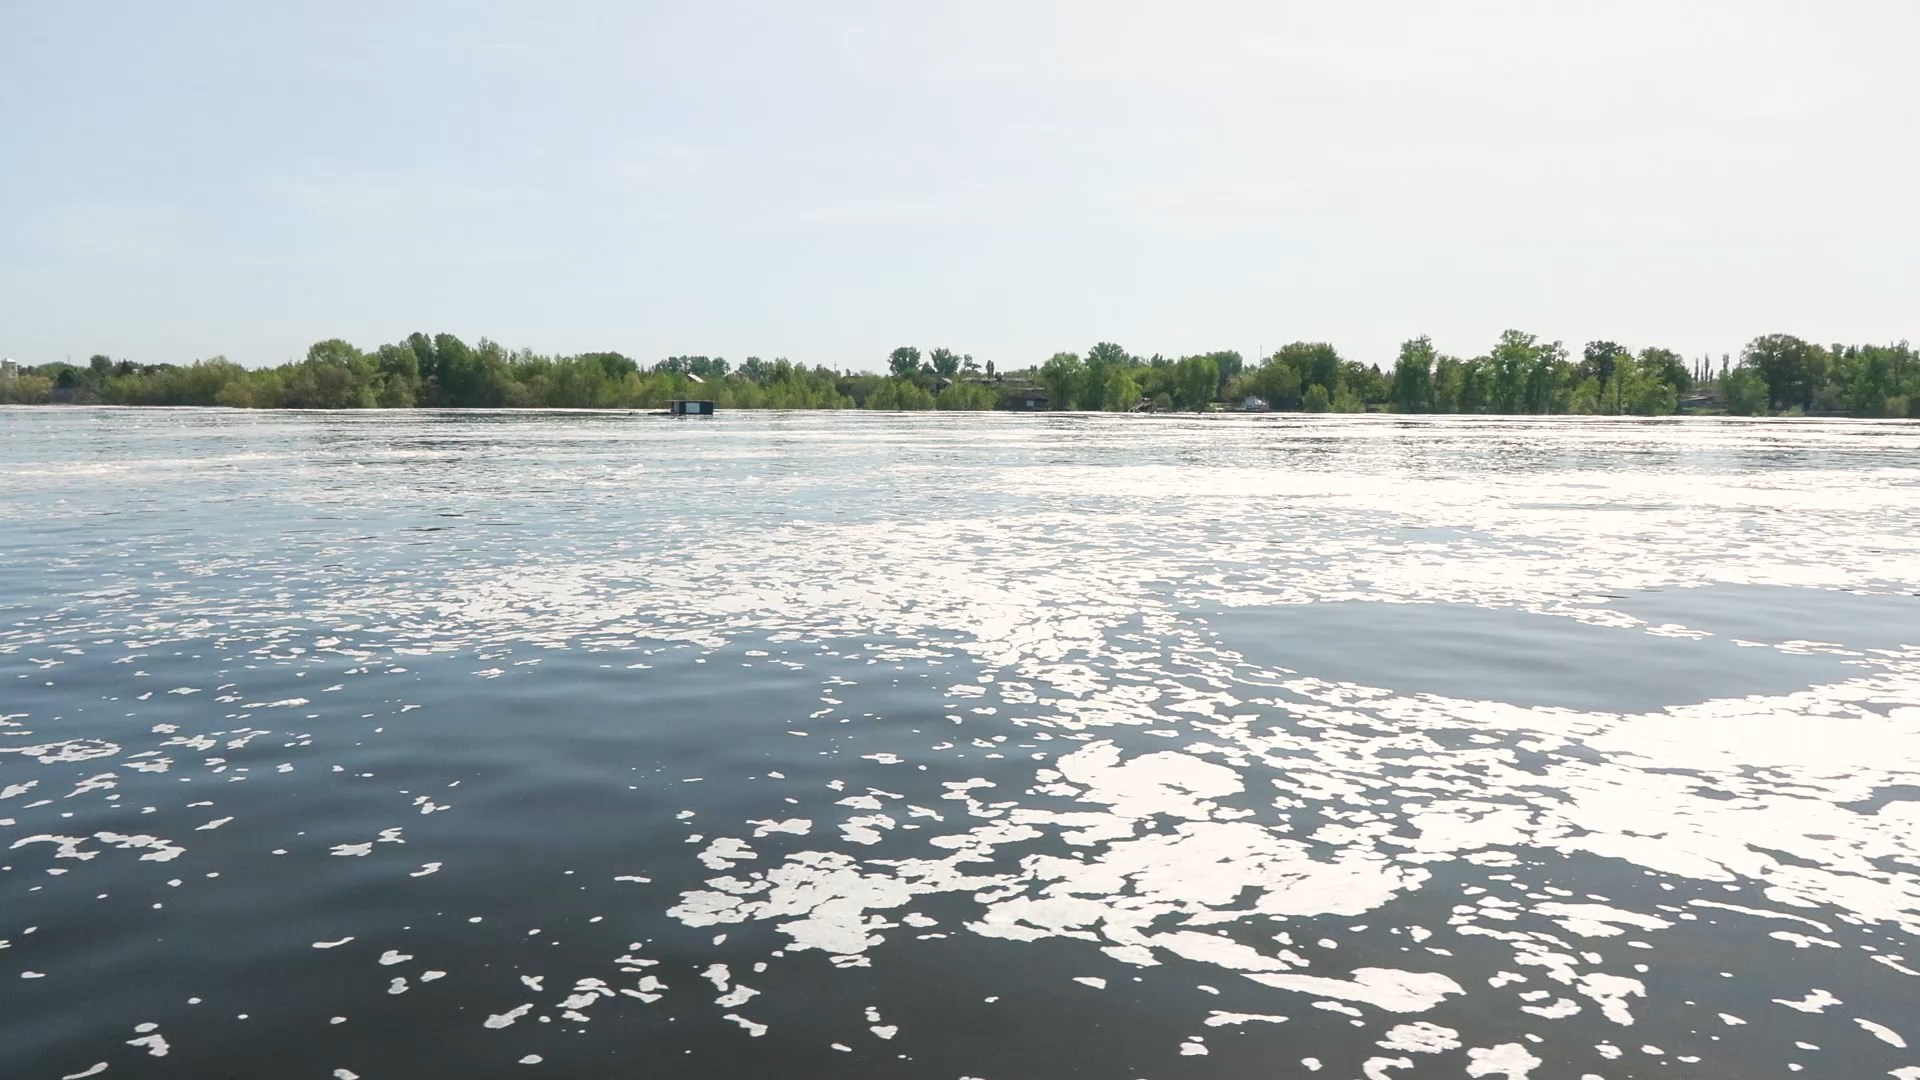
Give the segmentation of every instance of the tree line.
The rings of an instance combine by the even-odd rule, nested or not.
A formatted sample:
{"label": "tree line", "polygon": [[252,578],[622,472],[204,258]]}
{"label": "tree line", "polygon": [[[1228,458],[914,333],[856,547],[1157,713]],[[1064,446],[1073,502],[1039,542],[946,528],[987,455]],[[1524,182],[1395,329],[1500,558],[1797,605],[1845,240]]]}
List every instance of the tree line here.
{"label": "tree line", "polygon": [[1439,353],[1426,336],[1404,342],[1390,370],[1345,358],[1328,342],[1293,342],[1250,365],[1233,349],[1173,357],[1135,355],[1111,341],[1010,372],[949,349],[902,346],[891,351],[883,374],[867,374],[750,357],[736,367],[721,357],[675,356],[648,365],[613,351],[560,356],[508,350],[485,338],[470,346],[452,334],[419,334],[366,352],[338,338],[316,342],[301,360],[253,370],[219,357],[188,364],[140,364],[96,354],[84,365],[57,363],[27,368],[0,385],[0,402],[24,404],[55,402],[257,408],[656,408],[675,398],[709,398],[720,408],[928,410],[1003,409],[1043,391],[1049,409],[1099,411],[1195,411],[1257,399],[1263,407],[1304,412],[1671,415],[1683,405],[1741,415],[1840,413],[1859,416],[1920,417],[1920,365],[1908,344],[1820,346],[1784,333],[1754,338],[1736,358],[1686,360],[1670,349],[1590,341],[1576,358],[1561,342],[1510,329],[1481,356],[1460,357]]}

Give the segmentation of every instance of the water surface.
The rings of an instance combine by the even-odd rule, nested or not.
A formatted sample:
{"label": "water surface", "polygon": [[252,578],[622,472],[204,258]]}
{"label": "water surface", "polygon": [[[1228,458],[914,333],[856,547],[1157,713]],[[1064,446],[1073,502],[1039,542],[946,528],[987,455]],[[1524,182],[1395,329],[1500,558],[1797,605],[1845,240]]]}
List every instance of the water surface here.
{"label": "water surface", "polygon": [[1920,556],[1920,427],[1891,423],[756,414],[683,421],[614,413],[255,414],[207,410],[0,409],[0,1073],[22,1077],[675,1077],[1875,1076],[1920,1077]]}

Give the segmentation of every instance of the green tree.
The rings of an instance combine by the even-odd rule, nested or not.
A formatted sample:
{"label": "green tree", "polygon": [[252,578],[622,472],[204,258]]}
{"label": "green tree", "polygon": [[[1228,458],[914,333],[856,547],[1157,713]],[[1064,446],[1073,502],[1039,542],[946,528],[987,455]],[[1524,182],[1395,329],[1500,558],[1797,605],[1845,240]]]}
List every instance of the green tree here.
{"label": "green tree", "polygon": [[1908,411],[1908,403],[1902,399],[1903,377],[1912,367],[1907,346],[1903,343],[1895,346],[1870,346],[1835,347],[1829,354],[1826,385],[1817,398],[1821,407],[1842,410],[1857,416],[1905,417]]}
{"label": "green tree", "polygon": [[[378,370],[385,386],[405,385],[404,397],[408,405],[387,407],[409,407],[417,395],[420,375],[417,353],[407,345],[399,344],[381,345],[375,354]],[[397,389],[393,396],[397,399],[400,395]]]}
{"label": "green tree", "polygon": [[232,381],[224,385],[216,394],[213,405],[231,408],[255,408],[255,398],[251,382],[245,378]]}
{"label": "green tree", "polygon": [[1743,416],[1765,415],[1769,410],[1769,391],[1765,379],[1753,368],[1743,366],[1728,371],[1721,377],[1720,382],[1727,412],[1732,415]]}
{"label": "green tree", "polygon": [[1235,350],[1217,350],[1203,355],[1214,362],[1220,383],[1222,387],[1230,379],[1242,373],[1245,369],[1245,363],[1242,354]]}
{"label": "green tree", "polygon": [[19,374],[12,381],[0,382],[0,402],[25,405],[45,404],[51,400],[54,383],[52,379],[36,374]]}
{"label": "green tree", "polygon": [[954,377],[959,371],[961,363],[961,358],[950,350],[943,347],[931,349],[927,359],[936,375],[948,378]]}
{"label": "green tree", "polygon": [[454,335],[442,333],[433,337],[432,350],[436,375],[432,404],[443,406],[465,407],[475,404],[480,380],[479,363],[468,346]]}
{"label": "green tree", "polygon": [[997,404],[997,395],[987,387],[976,383],[964,382],[955,382],[939,393],[934,401],[939,410],[981,411],[990,410]]}
{"label": "green tree", "polygon": [[1463,360],[1461,368],[1457,411],[1463,413],[1481,413],[1487,411],[1493,400],[1493,364],[1490,357],[1481,356]]}
{"label": "green tree", "polygon": [[1430,412],[1433,406],[1433,370],[1437,355],[1429,337],[1424,335],[1401,344],[1392,379],[1391,399],[1397,411],[1404,413]]}
{"label": "green tree", "polygon": [[1629,397],[1628,411],[1637,415],[1650,416],[1671,415],[1677,411],[1678,395],[1673,386],[1652,372],[1642,370]]}
{"label": "green tree", "polygon": [[382,380],[376,396],[376,406],[382,408],[413,408],[416,401],[415,381],[408,379],[395,377]]}
{"label": "green tree", "polygon": [[1127,367],[1114,367],[1110,373],[1104,397],[1106,407],[1109,411],[1124,412],[1132,410],[1139,402],[1141,395],[1139,387]]}
{"label": "green tree", "polygon": [[1587,343],[1583,351],[1583,358],[1579,368],[1579,375],[1583,378],[1592,378],[1604,387],[1612,380],[1614,366],[1620,357],[1629,355],[1626,349],[1614,342],[1601,340]]}
{"label": "green tree", "polygon": [[1818,347],[1791,335],[1769,334],[1753,339],[1742,352],[1741,364],[1756,371],[1768,386],[1768,411],[1774,411],[1790,406],[1812,408],[1814,390],[1824,372],[1824,356]]}
{"label": "green tree", "polygon": [[434,337],[433,345],[438,371],[433,404],[450,407],[477,408],[497,407],[505,403],[506,363],[505,351],[495,343],[483,338],[476,347],[470,347],[452,334],[441,333]]}
{"label": "green tree", "polygon": [[1527,371],[1524,392],[1524,401],[1527,412],[1545,414],[1565,410],[1566,387],[1573,377],[1573,366],[1568,363],[1563,344],[1556,342],[1534,344],[1532,359]]}
{"label": "green tree", "polygon": [[916,383],[903,378],[887,379],[868,396],[866,408],[870,410],[915,411],[932,410],[935,406],[934,397]]}
{"label": "green tree", "polygon": [[1203,411],[1214,400],[1220,386],[1217,364],[1210,356],[1187,356],[1176,365],[1174,384],[1175,397],[1182,407],[1194,411]]}
{"label": "green tree", "polygon": [[1504,332],[1490,355],[1492,412],[1503,414],[1517,414],[1524,410],[1528,377],[1536,360],[1537,339],[1534,335],[1511,329]]}
{"label": "green tree", "polygon": [[1435,360],[1432,384],[1432,409],[1438,413],[1458,413],[1463,411],[1462,402],[1465,386],[1466,365],[1458,358],[1450,356],[1440,356]]}
{"label": "green tree", "polygon": [[1650,369],[1629,353],[1616,359],[1610,384],[1606,391],[1606,398],[1614,403],[1618,412],[1640,415],[1671,415],[1677,407],[1677,393],[1657,369]]}
{"label": "green tree", "polygon": [[1058,410],[1072,409],[1075,405],[1077,391],[1083,386],[1084,366],[1076,354],[1065,352],[1055,353],[1039,370],[1039,381],[1046,387],[1052,408]]}
{"label": "green tree", "polygon": [[335,338],[317,342],[309,347],[306,358],[307,363],[321,363],[350,369],[365,358],[360,350],[344,340]]}
{"label": "green tree", "polygon": [[1564,411],[1576,415],[1595,415],[1603,412],[1602,400],[1603,386],[1598,380],[1591,378],[1581,378],[1576,374],[1576,380],[1569,390]]}
{"label": "green tree", "polygon": [[1339,384],[1348,389],[1363,403],[1387,403],[1391,396],[1391,384],[1387,375],[1376,365],[1368,365],[1355,361],[1343,361]]}
{"label": "green tree", "polygon": [[895,378],[909,378],[919,373],[921,353],[915,346],[903,346],[893,350],[889,357],[889,369]]}
{"label": "green tree", "polygon": [[1302,407],[1303,411],[1311,413],[1322,413],[1331,411],[1332,405],[1325,386],[1319,383],[1313,383],[1308,386],[1304,395]]}
{"label": "green tree", "polygon": [[1329,402],[1338,386],[1343,366],[1342,358],[1331,344],[1322,342],[1293,342],[1284,346],[1275,353],[1298,372],[1303,389],[1317,384],[1323,388]]}
{"label": "green tree", "polygon": [[416,332],[408,336],[407,345],[415,353],[417,370],[420,378],[429,382],[437,382],[440,375],[437,354],[433,340],[424,333]]}
{"label": "green tree", "polygon": [[1275,409],[1291,409],[1300,405],[1301,379],[1299,371],[1283,356],[1276,354],[1266,358],[1250,375],[1246,382],[1248,388]]}
{"label": "green tree", "polygon": [[1076,407],[1090,411],[1114,411],[1118,406],[1107,398],[1114,373],[1122,371],[1132,363],[1131,358],[1124,348],[1111,342],[1099,342],[1089,350],[1084,363],[1079,386],[1074,395]]}
{"label": "green tree", "polygon": [[1693,385],[1692,373],[1686,361],[1677,353],[1669,349],[1658,347],[1649,347],[1642,350],[1637,359],[1641,369],[1671,387],[1677,396],[1686,394]]}

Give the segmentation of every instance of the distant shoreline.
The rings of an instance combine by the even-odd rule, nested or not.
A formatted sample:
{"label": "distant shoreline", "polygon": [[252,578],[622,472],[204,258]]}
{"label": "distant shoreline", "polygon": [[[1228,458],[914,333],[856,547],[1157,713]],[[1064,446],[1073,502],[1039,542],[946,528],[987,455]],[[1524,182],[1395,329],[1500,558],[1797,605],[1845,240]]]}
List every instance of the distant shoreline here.
{"label": "distant shoreline", "polygon": [[943,410],[823,409],[752,407],[726,409],[707,416],[676,416],[663,409],[641,407],[555,406],[444,406],[313,408],[282,406],[266,408],[213,405],[140,405],[48,402],[31,404],[0,403],[0,409],[39,412],[90,411],[113,412],[199,412],[241,415],[386,416],[405,415],[526,415],[539,414],[623,416],[698,421],[724,416],[787,413],[829,415],[839,413],[873,416],[987,415],[1037,418],[1243,419],[1348,420],[1462,420],[1517,421],[1568,420],[1587,422],[1622,421],[1649,423],[1694,420],[1722,420],[1743,423],[1821,423],[1833,421],[1877,421],[1892,424],[1920,424],[1920,417],[1862,417],[1840,412],[1786,413],[1739,416],[1720,410],[1683,411],[1661,415],[1573,413],[1404,413],[1381,409],[1352,413],[1225,409],[1122,413],[1087,410]]}
{"label": "distant shoreline", "polygon": [[422,332],[366,352],[338,338],[316,342],[302,359],[270,368],[246,368],[220,357],[184,364],[145,365],[95,354],[84,364],[0,365],[0,405],[224,406],[268,410],[492,408],[647,411],[681,400],[710,401],[716,410],[1005,411],[1019,413],[1250,413],[1535,416],[1558,415],[1820,415],[1920,419],[1920,355],[1907,344],[1819,346],[1785,333],[1755,337],[1739,355],[1690,360],[1659,346],[1633,351],[1611,341],[1588,342],[1576,358],[1562,343],[1508,329],[1484,355],[1463,358],[1439,353],[1426,336],[1404,341],[1390,370],[1345,358],[1328,342],[1292,342],[1251,364],[1233,349],[1175,357],[1137,355],[1109,341],[1012,372],[944,348],[898,347],[888,355],[886,373],[860,373],[751,357],[737,365],[716,356],[674,356],[648,366],[614,351],[554,356]]}

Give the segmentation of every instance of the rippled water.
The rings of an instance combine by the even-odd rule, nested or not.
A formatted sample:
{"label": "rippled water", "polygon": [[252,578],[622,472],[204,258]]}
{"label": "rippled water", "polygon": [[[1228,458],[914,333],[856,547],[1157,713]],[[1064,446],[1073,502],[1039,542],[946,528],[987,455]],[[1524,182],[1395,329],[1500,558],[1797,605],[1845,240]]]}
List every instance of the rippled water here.
{"label": "rippled water", "polygon": [[1920,427],[1897,424],[768,414],[679,421],[623,414],[277,414],[0,409],[0,1073],[10,1077],[931,1077],[1902,1076],[1920,1075]]}

